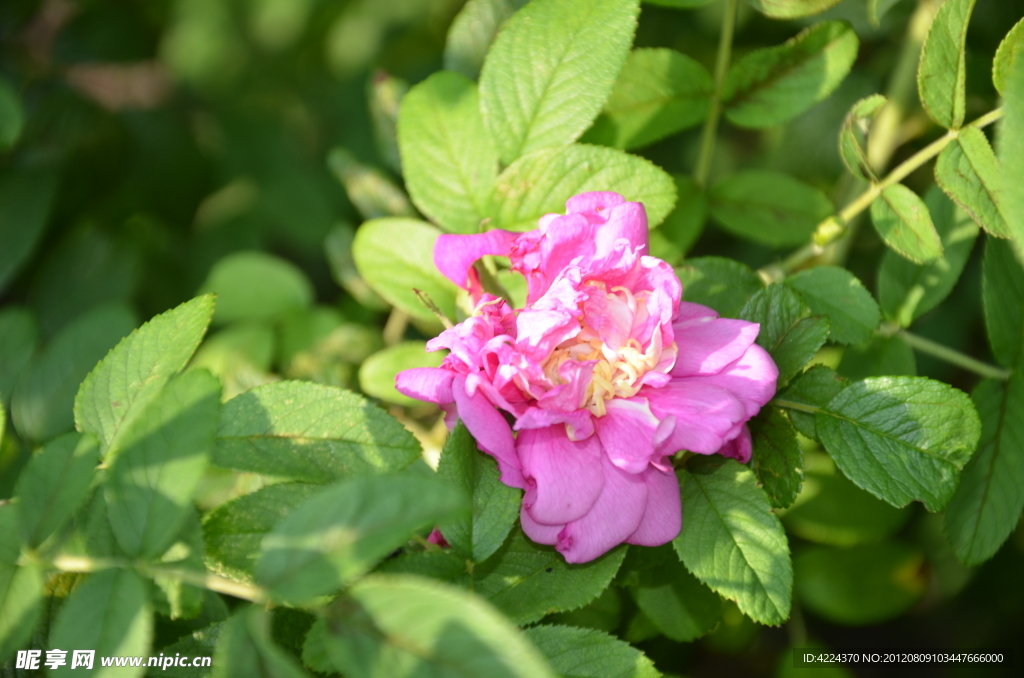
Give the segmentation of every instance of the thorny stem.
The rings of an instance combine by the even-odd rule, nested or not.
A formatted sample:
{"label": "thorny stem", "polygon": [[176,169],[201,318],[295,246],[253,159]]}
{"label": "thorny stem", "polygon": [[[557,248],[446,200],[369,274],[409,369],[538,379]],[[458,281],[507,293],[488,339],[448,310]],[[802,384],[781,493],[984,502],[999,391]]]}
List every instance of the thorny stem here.
{"label": "thorny stem", "polygon": [[711,107],[703,129],[699,156],[693,177],[699,186],[704,186],[709,175],[717,133],[717,129],[722,110],[722,94],[731,56],[731,50],[736,19],[738,0],[728,0],[724,17],[716,61],[714,79],[714,91],[711,102]]}

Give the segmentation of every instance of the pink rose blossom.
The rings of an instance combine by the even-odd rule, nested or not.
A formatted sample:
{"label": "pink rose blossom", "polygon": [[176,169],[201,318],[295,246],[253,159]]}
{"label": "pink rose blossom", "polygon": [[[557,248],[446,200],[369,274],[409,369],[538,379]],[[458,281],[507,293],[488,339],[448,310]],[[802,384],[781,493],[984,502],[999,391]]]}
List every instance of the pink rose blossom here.
{"label": "pink rose blossom", "polygon": [[[541,218],[537,230],[521,234],[497,230],[477,235],[441,235],[433,255],[439,271],[472,294],[474,315],[428,342],[428,350],[450,350],[441,367],[406,370],[397,376],[397,390],[412,397],[437,403],[448,413],[449,423],[460,417],[485,452],[497,459],[503,484],[525,490],[521,511],[522,528],[534,542],[554,545],[570,563],[589,562],[622,542],[656,547],[673,539],[681,529],[680,491],[669,457],[679,451],[730,456],[744,463],[750,460],[751,442],[746,423],[774,396],[778,371],[768,354],[754,342],[760,325],[720,317],[708,307],[681,301],[681,284],[668,263],[648,255],[648,228],[644,206],[609,191],[581,194],[567,201],[567,215],[549,214]],[[528,282],[527,306],[519,310],[483,291],[472,263],[484,255],[505,255]]]}

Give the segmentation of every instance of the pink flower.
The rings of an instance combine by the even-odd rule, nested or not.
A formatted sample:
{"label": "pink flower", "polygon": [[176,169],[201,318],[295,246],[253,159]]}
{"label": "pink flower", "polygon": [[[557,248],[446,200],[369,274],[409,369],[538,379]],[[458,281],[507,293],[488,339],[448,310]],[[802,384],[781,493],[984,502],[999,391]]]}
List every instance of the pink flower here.
{"label": "pink flower", "polygon": [[[745,464],[752,453],[747,421],[774,396],[778,371],[768,354],[754,343],[760,325],[720,317],[708,307],[681,301],[681,284],[668,263],[647,255],[648,229],[644,206],[610,192],[580,194],[567,202],[567,215],[550,214],[540,218],[538,230],[522,234],[496,230],[477,235],[441,235],[433,255],[440,272],[470,292],[476,305],[474,315],[428,342],[428,350],[450,350],[441,367],[410,369],[397,375],[397,389],[406,395],[440,404],[450,419],[461,418],[483,450],[497,459],[503,484],[526,490],[521,509],[522,528],[535,542],[554,545],[570,563],[589,562],[622,542],[656,547],[673,539],[681,529],[680,491],[669,457],[680,450],[733,457]],[[505,255],[528,282],[527,306],[519,310],[483,291],[473,265],[483,255]]]}

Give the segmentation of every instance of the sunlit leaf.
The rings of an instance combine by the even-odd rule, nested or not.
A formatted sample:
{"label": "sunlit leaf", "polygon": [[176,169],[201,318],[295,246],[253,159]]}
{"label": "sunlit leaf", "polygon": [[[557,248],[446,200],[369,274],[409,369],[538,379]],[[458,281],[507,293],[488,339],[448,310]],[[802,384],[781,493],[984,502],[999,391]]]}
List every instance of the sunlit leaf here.
{"label": "sunlit leaf", "polygon": [[957,129],[962,125],[965,113],[966,53],[965,46],[968,22],[976,0],[946,0],[936,14],[922,48],[917,77],[919,94],[923,106],[930,117],[938,124],[949,129]]}
{"label": "sunlit leaf", "polygon": [[787,278],[785,283],[798,292],[807,303],[813,313],[826,316],[830,319],[830,338],[836,342],[846,344],[857,344],[868,340],[879,324],[881,317],[878,305],[860,281],[847,270],[832,266],[819,266],[798,273]]}
{"label": "sunlit leaf", "polygon": [[885,188],[871,206],[871,217],[877,231],[888,246],[904,257],[915,263],[926,264],[940,257],[943,253],[943,246],[924,202],[912,191],[901,184],[894,184]]}
{"label": "sunlit leaf", "polygon": [[950,198],[967,212],[977,224],[994,236],[1005,238],[1011,237],[1011,232],[1002,213],[1003,174],[994,153],[983,132],[976,128],[970,127],[961,131],[957,138],[944,149],[936,161],[935,170],[936,181]]}

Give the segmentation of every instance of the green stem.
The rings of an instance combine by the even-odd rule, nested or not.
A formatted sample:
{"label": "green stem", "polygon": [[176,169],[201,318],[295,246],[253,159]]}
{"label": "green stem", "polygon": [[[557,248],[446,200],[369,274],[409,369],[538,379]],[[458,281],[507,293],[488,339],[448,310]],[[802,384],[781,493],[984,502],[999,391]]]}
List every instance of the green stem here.
{"label": "green stem", "polygon": [[716,61],[714,77],[715,81],[710,110],[703,129],[699,155],[694,174],[695,181],[702,187],[706,184],[710,170],[717,133],[717,129],[722,110],[722,98],[724,83],[729,67],[738,4],[738,0],[728,0],[724,17]]}
{"label": "green stem", "polygon": [[985,363],[948,347],[923,337],[911,333],[905,330],[900,330],[896,333],[913,348],[920,352],[934,357],[972,372],[986,378],[1005,380],[1011,375],[1009,370]]}
{"label": "green stem", "polygon": [[774,405],[782,408],[795,410],[810,414],[815,414],[821,411],[821,409],[816,407],[783,399],[776,398],[771,401]]}

